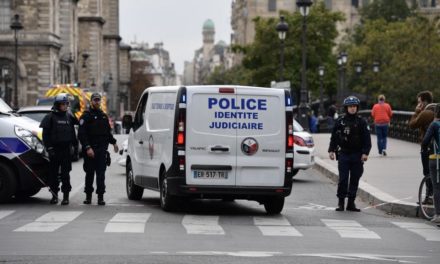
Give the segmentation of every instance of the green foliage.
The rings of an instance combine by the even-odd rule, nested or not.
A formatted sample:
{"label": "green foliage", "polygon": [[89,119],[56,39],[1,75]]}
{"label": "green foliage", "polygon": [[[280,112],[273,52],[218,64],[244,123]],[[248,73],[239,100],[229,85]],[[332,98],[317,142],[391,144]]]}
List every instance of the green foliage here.
{"label": "green foliage", "polygon": [[[438,86],[440,79],[438,72],[440,68],[440,40],[438,22],[429,20],[419,17],[410,17],[403,21],[388,23],[385,19],[370,20],[366,21],[361,29],[364,39],[359,43],[353,42],[348,49],[350,59],[348,68],[351,79],[351,89],[366,94],[370,104],[374,102],[377,95],[383,92],[396,109],[407,110],[413,110],[415,105],[415,98],[417,93],[423,90],[431,90],[434,94],[434,98],[440,97],[440,90]],[[364,71],[358,78],[354,73],[354,63],[360,61],[364,66]],[[380,61],[381,65],[379,74],[374,74],[371,68],[374,60]]]}
{"label": "green foliage", "polygon": [[374,0],[365,7],[360,10],[361,16],[363,20],[370,20],[383,19],[388,22],[404,20],[411,15],[411,11],[407,4],[406,0]]}
{"label": "green foliage", "polygon": [[242,66],[238,65],[239,66],[234,66],[233,68],[226,70],[222,67],[220,66],[215,68],[213,73],[209,76],[207,81],[206,84],[228,84],[245,85],[249,85],[250,83],[250,72]]}

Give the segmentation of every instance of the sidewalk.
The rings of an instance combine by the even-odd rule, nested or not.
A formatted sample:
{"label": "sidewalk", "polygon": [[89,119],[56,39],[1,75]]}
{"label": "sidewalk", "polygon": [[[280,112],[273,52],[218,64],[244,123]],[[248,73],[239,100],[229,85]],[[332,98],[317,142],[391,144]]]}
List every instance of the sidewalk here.
{"label": "sidewalk", "polygon": [[[387,151],[388,156],[384,157],[378,154],[376,139],[376,135],[371,135],[372,143],[372,147],[368,161],[364,164],[364,172],[359,185],[358,197],[365,201],[369,202],[371,206],[385,211],[389,213],[415,217],[417,214],[418,189],[422,178],[422,171],[420,157],[420,145],[390,138],[388,138]],[[315,145],[315,157],[316,159],[315,168],[322,172],[328,177],[337,182],[338,176],[337,161],[331,161],[328,156],[327,152],[330,139],[330,134],[313,134]]]}

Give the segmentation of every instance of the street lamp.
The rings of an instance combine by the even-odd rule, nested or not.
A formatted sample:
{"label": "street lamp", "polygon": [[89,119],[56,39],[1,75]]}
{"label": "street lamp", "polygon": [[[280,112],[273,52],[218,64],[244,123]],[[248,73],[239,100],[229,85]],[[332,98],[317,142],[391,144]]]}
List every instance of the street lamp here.
{"label": "street lamp", "polygon": [[320,79],[320,99],[319,112],[320,116],[324,116],[324,111],[323,94],[323,78],[325,74],[325,67],[321,65],[321,66],[318,67],[318,72]]}
{"label": "street lamp", "polygon": [[[380,64],[378,61],[374,61],[372,64],[372,70],[374,74],[374,77],[379,73],[380,69]],[[356,62],[355,65],[355,70],[358,75],[360,75],[362,72],[363,71],[361,62]],[[366,92],[366,102],[368,106],[369,96],[370,94],[368,86],[369,86],[370,82],[370,77],[369,79],[367,75],[367,80],[366,89],[365,94]]]}
{"label": "street lamp", "polygon": [[339,85],[337,95],[337,99],[339,105],[341,103],[346,92],[345,89],[345,64],[346,66],[348,60],[348,56],[346,52],[340,52],[339,56],[337,60],[337,63],[339,67]]}
{"label": "street lamp", "polygon": [[276,31],[278,32],[278,36],[280,40],[280,78],[279,76],[280,81],[283,81],[284,80],[283,76],[284,60],[284,41],[286,37],[286,34],[288,30],[288,25],[285,21],[285,20],[284,16],[280,16],[280,22],[278,23],[276,27]]}
{"label": "street lamp", "polygon": [[18,108],[18,42],[17,31],[22,30],[23,26],[20,21],[20,18],[18,14],[15,14],[12,22],[10,26],[11,29],[14,30],[15,48],[15,75],[14,94],[14,108]]}
{"label": "street lamp", "polygon": [[312,0],[297,0],[297,5],[303,18],[302,23],[302,60],[301,79],[300,102],[298,112],[299,116],[298,121],[302,125],[304,129],[309,130],[308,114],[309,110],[308,103],[308,95],[306,75],[306,33],[307,29],[306,24],[306,18],[309,13],[309,9],[312,4]]}

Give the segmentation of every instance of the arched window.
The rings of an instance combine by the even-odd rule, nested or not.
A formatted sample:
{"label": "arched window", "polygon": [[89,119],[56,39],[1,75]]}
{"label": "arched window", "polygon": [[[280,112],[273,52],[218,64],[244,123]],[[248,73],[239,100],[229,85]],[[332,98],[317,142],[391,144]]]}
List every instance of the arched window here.
{"label": "arched window", "polygon": [[0,32],[3,31],[9,31],[12,17],[11,12],[11,0],[0,0]]}

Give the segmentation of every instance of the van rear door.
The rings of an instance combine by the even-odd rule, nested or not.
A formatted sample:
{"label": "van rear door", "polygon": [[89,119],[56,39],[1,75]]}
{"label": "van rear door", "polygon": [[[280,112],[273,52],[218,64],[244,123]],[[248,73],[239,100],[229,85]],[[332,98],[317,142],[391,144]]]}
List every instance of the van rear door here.
{"label": "van rear door", "polygon": [[202,87],[187,87],[187,104],[186,145],[186,183],[190,185],[234,186],[236,182],[236,163],[237,145],[236,138],[238,129],[232,128],[231,124],[236,122],[235,113],[237,111],[232,104],[236,101],[236,96],[234,88],[221,88],[213,86],[206,86]]}
{"label": "van rear door", "polygon": [[237,131],[237,157],[236,186],[284,186],[285,173],[286,139],[285,130],[286,132],[285,95],[284,90],[280,89],[237,87],[236,92],[237,100],[240,110],[237,110],[237,122],[238,126]]}

